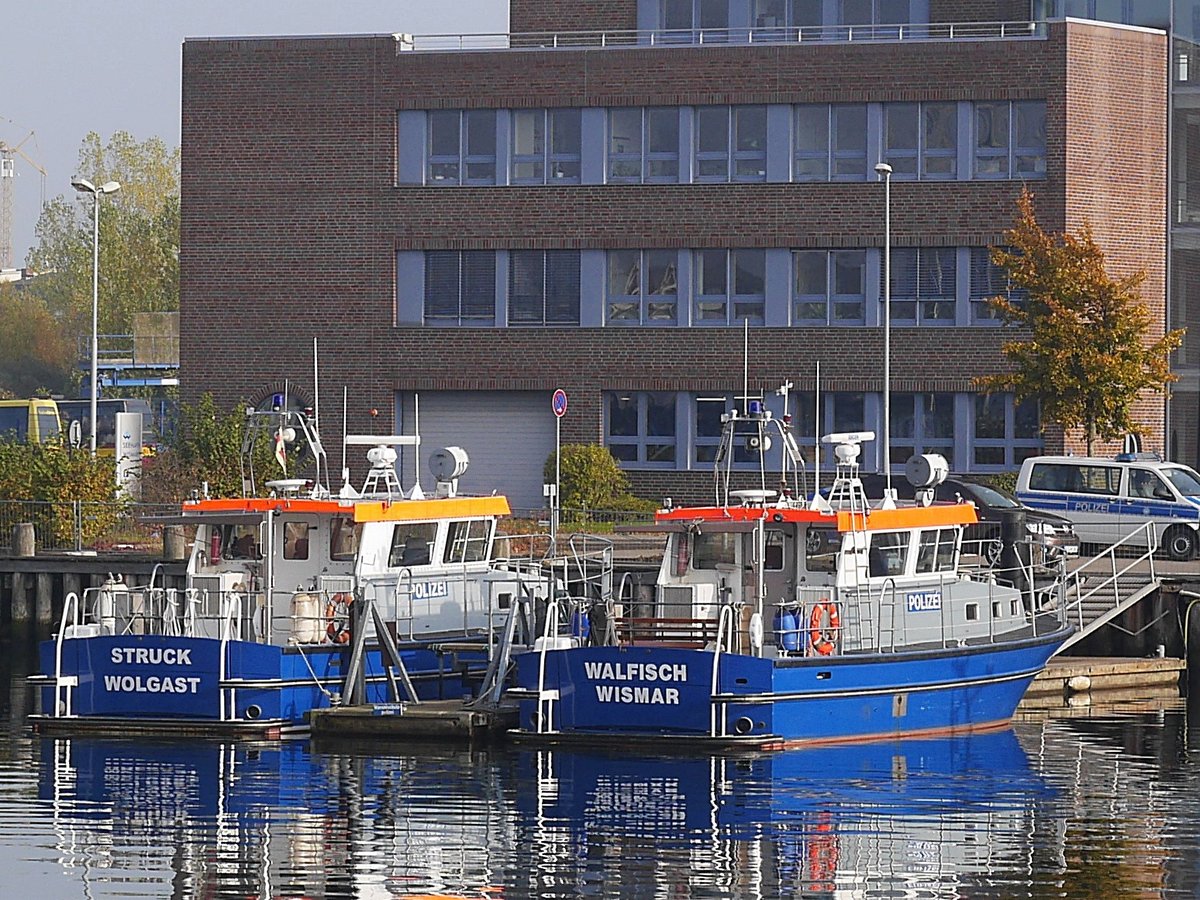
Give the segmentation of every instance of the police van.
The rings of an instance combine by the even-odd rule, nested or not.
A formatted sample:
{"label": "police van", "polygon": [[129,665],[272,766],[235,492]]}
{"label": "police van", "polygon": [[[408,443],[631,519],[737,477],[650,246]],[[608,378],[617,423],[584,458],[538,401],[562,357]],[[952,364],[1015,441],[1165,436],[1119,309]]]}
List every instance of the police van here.
{"label": "police van", "polygon": [[1057,513],[1071,520],[1082,543],[1111,544],[1137,533],[1148,522],[1153,522],[1158,546],[1173,560],[1193,559],[1200,541],[1200,474],[1184,465],[1163,461],[1153,454],[1132,453],[1110,458],[1059,456],[1037,456],[1025,459],[1017,479],[1016,496],[1029,507]]}

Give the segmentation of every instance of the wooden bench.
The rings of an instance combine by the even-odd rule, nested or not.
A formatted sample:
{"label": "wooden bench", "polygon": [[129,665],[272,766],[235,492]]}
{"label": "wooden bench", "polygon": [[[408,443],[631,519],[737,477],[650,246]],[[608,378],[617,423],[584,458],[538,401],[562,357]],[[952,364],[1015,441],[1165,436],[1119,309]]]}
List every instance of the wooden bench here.
{"label": "wooden bench", "polygon": [[704,647],[717,639],[717,621],[713,619],[702,619],[671,617],[637,617],[616,617],[614,621],[618,641],[623,644],[649,643],[685,647]]}

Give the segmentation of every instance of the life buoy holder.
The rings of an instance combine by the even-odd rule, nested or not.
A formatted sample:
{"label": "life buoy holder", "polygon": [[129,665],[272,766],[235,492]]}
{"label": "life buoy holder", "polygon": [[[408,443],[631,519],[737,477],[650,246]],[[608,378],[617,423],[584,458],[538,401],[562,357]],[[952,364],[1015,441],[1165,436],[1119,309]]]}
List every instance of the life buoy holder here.
{"label": "life buoy holder", "polygon": [[834,653],[836,640],[841,627],[839,611],[836,603],[832,601],[821,601],[814,606],[810,618],[810,644],[814,652],[818,655],[826,656]]}
{"label": "life buoy holder", "polygon": [[350,636],[349,610],[353,599],[349,593],[337,593],[332,595],[327,603],[325,611],[325,618],[327,623],[326,632],[329,642],[337,644],[345,644],[349,642]]}

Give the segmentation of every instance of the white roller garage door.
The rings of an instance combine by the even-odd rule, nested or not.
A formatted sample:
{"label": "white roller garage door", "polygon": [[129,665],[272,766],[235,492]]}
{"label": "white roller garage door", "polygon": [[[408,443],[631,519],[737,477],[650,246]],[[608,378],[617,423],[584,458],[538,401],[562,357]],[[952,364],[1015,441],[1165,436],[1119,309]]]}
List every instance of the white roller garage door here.
{"label": "white roller garage door", "polygon": [[[545,503],[542,495],[543,465],[555,447],[555,421],[550,401],[551,392],[420,392],[419,397],[419,427],[421,439],[421,485],[428,494],[432,492],[433,482],[428,463],[429,457],[441,447],[458,446],[468,452],[469,470],[459,481],[459,491],[468,494],[502,493],[507,496],[515,512],[541,509]],[[413,394],[408,393],[397,396],[398,422],[403,433],[411,433],[413,426]],[[411,482],[413,469],[410,458],[405,458],[400,480],[406,485]]]}

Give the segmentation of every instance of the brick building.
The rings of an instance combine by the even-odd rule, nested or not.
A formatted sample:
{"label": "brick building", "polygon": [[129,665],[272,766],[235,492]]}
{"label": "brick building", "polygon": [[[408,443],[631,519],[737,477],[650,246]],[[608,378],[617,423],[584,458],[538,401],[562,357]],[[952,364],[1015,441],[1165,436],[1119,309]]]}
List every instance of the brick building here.
{"label": "brick building", "polygon": [[[789,406],[802,447],[826,431],[880,427],[885,187],[873,169],[881,159],[891,164],[890,201],[892,459],[941,451],[959,472],[1012,470],[1026,454],[1074,446],[1009,397],[978,395],[971,380],[1005,365],[999,347],[1008,337],[981,300],[1006,288],[986,253],[1012,222],[1017,194],[1030,186],[1042,225],[1058,231],[1092,223],[1113,275],[1146,268],[1145,298],[1158,322],[1165,320],[1167,37],[1156,29],[1060,19],[1033,21],[1029,2],[924,0],[511,0],[511,34],[501,47],[479,47],[404,35],[190,40],[183,45],[181,357],[186,402],[209,390],[222,402],[263,398],[288,381],[311,403],[313,338],[320,342],[322,417],[339,416],[346,387],[351,431],[421,430],[425,455],[451,442],[473,457],[464,490],[505,489],[519,507],[541,504],[542,464],[556,441],[550,394],[561,387],[570,397],[561,440],[604,442],[622,462],[638,491],[652,498],[708,496],[720,413],[748,392],[782,413],[781,384],[792,382]],[[1149,396],[1139,408],[1149,446],[1164,447],[1163,401]]]}

